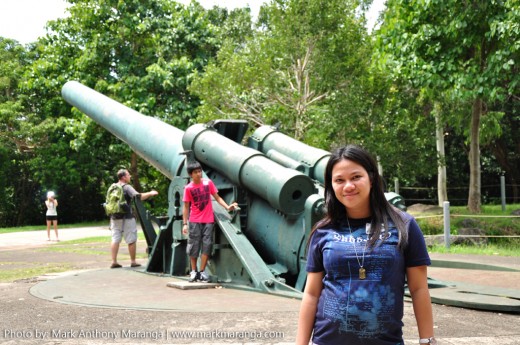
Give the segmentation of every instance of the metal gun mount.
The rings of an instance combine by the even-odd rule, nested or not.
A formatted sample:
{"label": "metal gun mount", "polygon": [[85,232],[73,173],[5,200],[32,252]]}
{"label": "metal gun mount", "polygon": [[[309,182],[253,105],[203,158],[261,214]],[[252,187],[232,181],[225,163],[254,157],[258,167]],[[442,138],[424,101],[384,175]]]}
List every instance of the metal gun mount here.
{"label": "metal gun mount", "polygon": [[[324,204],[323,193],[323,176],[330,153],[295,140],[269,126],[260,126],[247,140],[247,145],[242,145],[249,126],[245,120],[220,120],[205,124],[196,124],[183,131],[155,118],[141,114],[75,81],[69,81],[62,87],[63,98],[131,147],[136,153],[171,180],[168,192],[168,215],[158,217],[151,215],[140,202],[135,203],[147,244],[149,259],[145,272],[183,277],[190,271],[186,249],[187,239],[182,233],[183,189],[190,180],[185,168],[187,152],[202,164],[204,177],[212,178],[219,191],[219,195],[228,203],[237,201],[240,209],[229,213],[213,200],[216,227],[212,257],[207,269],[213,280],[227,286],[292,297],[301,298],[306,278],[306,244],[312,225],[322,217]],[[403,209],[402,197],[390,192],[386,198],[395,205]]]}
{"label": "metal gun mount", "polygon": [[145,160],[171,180],[168,192],[169,207],[167,216],[156,217],[150,214],[140,202],[136,203],[140,221],[146,238],[149,256],[146,272],[184,277],[189,270],[189,262],[186,252],[187,238],[182,233],[183,190],[189,179],[186,169],[186,152],[191,152],[196,160],[203,166],[204,176],[212,179],[219,190],[219,195],[229,203],[237,201],[240,209],[229,213],[213,200],[216,227],[213,250],[210,263],[207,268],[212,279],[228,286],[300,298],[306,278],[305,265],[306,240],[311,227],[322,215],[323,201],[320,180],[330,154],[326,151],[311,147],[293,139],[268,126],[259,127],[248,140],[247,146],[241,144],[249,127],[246,121],[236,120],[221,120],[206,124],[196,124],[183,131],[154,118],[139,113],[75,81],[65,83],[62,92],[63,98],[127,144]]}

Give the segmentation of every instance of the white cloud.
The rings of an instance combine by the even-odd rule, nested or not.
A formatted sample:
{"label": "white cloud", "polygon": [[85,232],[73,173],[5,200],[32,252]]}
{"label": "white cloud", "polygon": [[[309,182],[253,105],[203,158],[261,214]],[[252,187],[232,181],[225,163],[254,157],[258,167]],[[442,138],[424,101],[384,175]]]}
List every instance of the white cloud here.
{"label": "white cloud", "polygon": [[65,10],[68,3],[63,0],[0,0],[0,36],[17,40],[21,43],[25,44],[36,41],[38,37],[43,36],[45,32],[44,27],[49,20],[53,20],[66,15]]}

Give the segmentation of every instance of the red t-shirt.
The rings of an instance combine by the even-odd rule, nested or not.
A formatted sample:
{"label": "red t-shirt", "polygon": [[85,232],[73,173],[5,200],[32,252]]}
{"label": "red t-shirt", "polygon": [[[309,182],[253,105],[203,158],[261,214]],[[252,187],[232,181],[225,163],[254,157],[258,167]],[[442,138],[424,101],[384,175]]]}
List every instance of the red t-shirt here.
{"label": "red t-shirt", "polygon": [[190,203],[190,210],[189,221],[196,223],[214,223],[214,217],[211,198],[212,195],[219,192],[218,191],[212,180],[203,178],[199,184],[195,184],[192,182],[185,186],[183,201]]}

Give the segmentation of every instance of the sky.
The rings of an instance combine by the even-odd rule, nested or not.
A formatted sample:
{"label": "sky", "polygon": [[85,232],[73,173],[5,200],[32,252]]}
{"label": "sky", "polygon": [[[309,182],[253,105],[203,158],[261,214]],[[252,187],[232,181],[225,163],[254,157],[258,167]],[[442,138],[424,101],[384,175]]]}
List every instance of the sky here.
{"label": "sky", "polygon": [[[8,38],[14,39],[23,44],[34,42],[39,37],[44,35],[45,31],[44,27],[47,21],[66,16],[66,8],[67,2],[63,0],[0,0],[0,36]],[[248,4],[252,11],[254,18],[257,14],[260,6],[266,0],[199,0],[199,3],[206,8],[210,8],[216,5],[230,9],[246,6]],[[384,0],[374,0],[374,4],[372,8],[372,15],[369,15],[369,19],[368,28],[371,29],[376,18],[379,12],[383,7]],[[190,0],[181,0],[178,2],[187,3]]]}

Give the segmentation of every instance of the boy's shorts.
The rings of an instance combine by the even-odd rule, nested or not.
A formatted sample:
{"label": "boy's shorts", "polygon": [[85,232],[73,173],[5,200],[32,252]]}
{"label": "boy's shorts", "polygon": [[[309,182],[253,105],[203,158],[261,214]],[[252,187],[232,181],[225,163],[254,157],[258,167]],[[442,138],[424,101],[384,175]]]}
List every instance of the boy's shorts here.
{"label": "boy's shorts", "polygon": [[124,237],[126,243],[129,244],[135,243],[137,240],[137,235],[136,218],[118,219],[110,218],[110,228],[112,232],[112,243],[119,243],[122,241],[122,237]]}
{"label": "boy's shorts", "polygon": [[198,257],[202,248],[202,254],[211,255],[213,242],[213,235],[214,223],[193,223],[189,222],[189,232],[187,248],[187,252],[188,256],[193,257]]}

